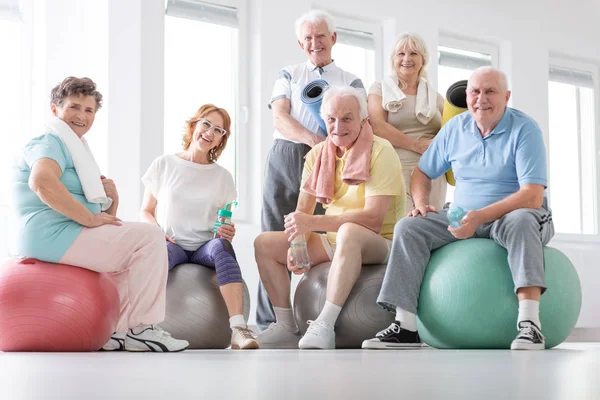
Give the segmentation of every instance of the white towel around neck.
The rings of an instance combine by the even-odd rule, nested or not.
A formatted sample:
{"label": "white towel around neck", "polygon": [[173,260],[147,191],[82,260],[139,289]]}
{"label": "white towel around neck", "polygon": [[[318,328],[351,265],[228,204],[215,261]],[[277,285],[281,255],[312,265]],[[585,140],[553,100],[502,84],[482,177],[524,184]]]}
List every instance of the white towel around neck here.
{"label": "white towel around neck", "polygon": [[79,138],[75,132],[63,121],[56,117],[51,117],[46,120],[46,127],[63,141],[73,160],[74,167],[77,173],[81,183],[83,191],[88,202],[101,204],[102,211],[106,211],[112,204],[113,200],[107,196],[102,183],[100,170],[87,143],[85,138]]}
{"label": "white towel around neck", "polygon": [[[424,125],[427,125],[434,116],[437,110],[437,94],[430,83],[424,78],[419,78],[419,83],[417,91],[415,109],[416,118]],[[385,110],[389,112],[397,112],[402,106],[407,97],[399,87],[399,82],[397,77],[393,76],[388,76],[382,80],[382,105]]]}

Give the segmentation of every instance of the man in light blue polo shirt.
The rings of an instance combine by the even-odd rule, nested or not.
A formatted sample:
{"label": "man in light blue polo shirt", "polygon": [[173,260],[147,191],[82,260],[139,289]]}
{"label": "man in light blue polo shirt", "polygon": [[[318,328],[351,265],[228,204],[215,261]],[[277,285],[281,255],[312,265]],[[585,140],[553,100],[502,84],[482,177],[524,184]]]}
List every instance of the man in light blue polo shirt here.
{"label": "man in light blue polo shirt", "polygon": [[[554,234],[551,214],[544,193],[547,183],[545,150],[541,130],[532,118],[517,110],[506,107],[511,93],[508,89],[506,76],[500,70],[484,66],[473,72],[468,82],[467,99],[469,111],[451,119],[439,132],[413,172],[411,184],[415,208],[395,226],[393,244],[378,304],[396,314],[396,321],[363,344],[363,348],[417,348],[422,345],[416,329],[416,314],[421,283],[432,251],[454,241],[474,237],[491,239],[508,250],[508,259],[519,303],[517,326],[518,332],[511,349],[544,349],[544,343],[539,316],[539,299],[546,287],[544,279],[543,247]],[[456,179],[455,203],[467,212],[458,228],[449,227],[446,209],[438,211],[428,201],[431,181],[446,172],[452,166]]]}

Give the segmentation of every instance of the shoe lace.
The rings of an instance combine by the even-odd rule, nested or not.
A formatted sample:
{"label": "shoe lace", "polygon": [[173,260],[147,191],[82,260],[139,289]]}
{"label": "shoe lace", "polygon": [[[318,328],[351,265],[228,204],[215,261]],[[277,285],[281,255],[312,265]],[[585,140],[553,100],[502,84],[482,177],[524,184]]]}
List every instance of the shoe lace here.
{"label": "shoe lace", "polygon": [[171,334],[163,329],[163,328],[157,325],[152,324],[151,326],[152,330],[160,336],[167,338],[171,336]]}
{"label": "shoe lace", "polygon": [[236,329],[240,334],[243,339],[247,339],[254,340],[254,334],[251,330],[247,328],[243,328],[237,327]]}
{"label": "shoe lace", "polygon": [[536,337],[536,332],[534,327],[532,326],[526,326],[528,327],[521,328],[521,330],[519,334],[519,338],[520,337],[526,338],[533,341]]}
{"label": "shoe lace", "polygon": [[382,336],[386,336],[392,333],[399,333],[400,329],[400,326],[395,322],[393,322],[389,327],[381,331],[376,335],[377,337]]}
{"label": "shoe lace", "polygon": [[[312,328],[320,327],[325,329],[329,329],[329,325],[327,322],[320,320],[308,320],[307,322],[309,326],[307,330],[307,334]],[[315,333],[313,328],[313,332],[311,333]]]}

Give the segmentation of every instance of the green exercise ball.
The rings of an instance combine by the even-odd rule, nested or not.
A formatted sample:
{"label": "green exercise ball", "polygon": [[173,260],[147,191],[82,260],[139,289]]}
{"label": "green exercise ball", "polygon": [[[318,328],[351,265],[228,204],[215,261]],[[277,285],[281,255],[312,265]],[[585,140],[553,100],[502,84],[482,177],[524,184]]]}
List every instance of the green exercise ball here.
{"label": "green exercise ball", "polygon": [[[420,293],[418,311],[418,331],[423,341],[431,347],[446,349],[508,349],[517,333],[516,324],[518,304],[505,249],[489,239],[469,239],[452,243],[433,252],[424,277]],[[555,248],[544,247],[544,253],[547,291],[542,295],[540,303],[540,318],[547,348],[557,346],[569,336],[577,322],[581,306],[581,286],[576,270],[568,258]]]}

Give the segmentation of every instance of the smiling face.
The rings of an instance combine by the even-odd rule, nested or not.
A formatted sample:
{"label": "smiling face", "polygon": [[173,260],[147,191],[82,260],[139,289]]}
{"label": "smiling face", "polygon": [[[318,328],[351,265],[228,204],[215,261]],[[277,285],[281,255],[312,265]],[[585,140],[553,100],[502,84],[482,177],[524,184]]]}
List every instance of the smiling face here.
{"label": "smiling face", "polygon": [[316,24],[312,24],[309,22],[304,23],[300,30],[300,37],[298,43],[313,64],[318,67],[322,67],[331,63],[332,62],[331,55],[332,48],[336,41],[336,33],[331,34],[328,30],[328,25],[324,20]]}
{"label": "smiling face", "polygon": [[332,141],[338,148],[347,150],[352,146],[358,137],[362,126],[360,116],[360,106],[356,98],[352,96],[337,96],[330,99],[326,104],[326,110],[324,117],[328,134]]}
{"label": "smiling face", "polygon": [[[190,146],[192,150],[197,149],[206,152],[218,146],[224,138],[215,132],[217,127],[218,128],[223,131],[224,120],[220,113],[214,111],[207,114],[203,119],[204,121],[200,120],[195,123],[195,125]],[[208,124],[210,124],[211,128],[208,128]]]}
{"label": "smiling face", "polygon": [[397,48],[393,58],[393,65],[395,70],[399,77],[403,77],[406,79],[413,79],[419,76],[420,71],[424,63],[423,57],[407,43]]}
{"label": "smiling face", "polygon": [[78,95],[74,95],[65,98],[61,106],[54,104],[50,105],[53,115],[64,121],[80,138],[88,132],[94,122],[96,111],[96,99],[92,96]]}
{"label": "smiling face", "polygon": [[501,76],[497,71],[492,70],[490,71],[474,72],[469,79],[467,89],[467,102],[468,108],[482,133],[488,133],[496,126],[503,116],[505,109],[510,98],[511,93],[506,87]]}

